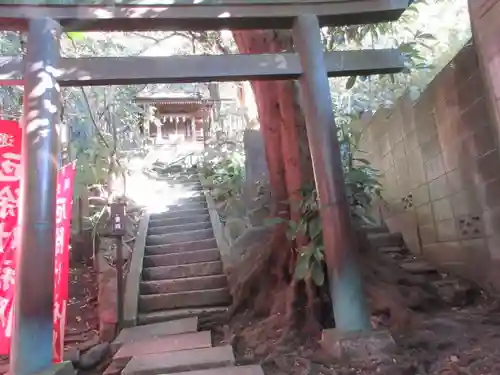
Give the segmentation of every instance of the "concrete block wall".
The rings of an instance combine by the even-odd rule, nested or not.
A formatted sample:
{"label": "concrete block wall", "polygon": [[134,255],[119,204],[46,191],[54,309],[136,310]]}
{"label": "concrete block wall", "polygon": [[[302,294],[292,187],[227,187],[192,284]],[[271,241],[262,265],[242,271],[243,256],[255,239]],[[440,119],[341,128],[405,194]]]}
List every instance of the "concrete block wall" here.
{"label": "concrete block wall", "polygon": [[382,109],[370,118],[364,120],[358,125],[363,131],[360,147],[377,168],[383,172],[384,202],[379,202],[376,210],[391,230],[401,232],[411,250],[422,255],[443,269],[468,277],[492,289],[500,291],[500,273],[496,269],[496,262],[500,262],[500,155],[498,149],[497,123],[492,115],[488,100],[488,91],[485,86],[475,47],[471,41],[431,83],[415,103],[406,97],[401,98],[392,109]]}
{"label": "concrete block wall", "polygon": [[473,34],[476,42],[479,58],[489,93],[489,99],[492,109],[492,114],[500,124],[500,27],[500,0],[469,0],[469,9]]}

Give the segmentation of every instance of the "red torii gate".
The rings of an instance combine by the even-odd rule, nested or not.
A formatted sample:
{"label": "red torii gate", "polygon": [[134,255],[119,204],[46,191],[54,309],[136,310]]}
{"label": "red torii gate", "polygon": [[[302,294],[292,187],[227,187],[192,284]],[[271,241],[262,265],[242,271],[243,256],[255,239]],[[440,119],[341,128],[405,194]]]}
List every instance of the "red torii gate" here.
{"label": "red torii gate", "polygon": [[[134,5],[118,6],[54,6],[0,5],[0,30],[20,30],[28,32],[27,56],[23,62],[16,58],[0,59],[0,78],[7,85],[23,80],[25,94],[23,135],[25,152],[23,164],[31,167],[24,170],[22,179],[21,248],[17,269],[16,288],[16,321],[12,347],[11,372],[16,375],[31,375],[52,368],[52,324],[54,223],[57,157],[57,138],[56,125],[59,120],[60,102],[59,85],[78,85],[257,79],[299,79],[320,205],[324,231],[325,255],[337,329],[345,331],[360,331],[370,327],[359,275],[352,254],[354,244],[349,209],[345,195],[342,168],[327,76],[338,75],[386,73],[403,70],[403,64],[395,51],[363,51],[364,57],[354,56],[352,51],[324,55],[320,37],[320,26],[336,26],[397,20],[408,5],[410,0],[262,0],[249,3],[244,0],[207,0],[194,4],[194,0],[169,0],[169,5],[147,6]],[[207,30],[224,28],[241,29],[291,28],[298,55],[292,54],[183,57],[187,62],[175,68],[181,57],[151,58],[118,58],[62,59],[59,72],[59,36],[62,31]],[[355,66],[346,66],[344,58]],[[152,69],[144,69],[144,63]]]}

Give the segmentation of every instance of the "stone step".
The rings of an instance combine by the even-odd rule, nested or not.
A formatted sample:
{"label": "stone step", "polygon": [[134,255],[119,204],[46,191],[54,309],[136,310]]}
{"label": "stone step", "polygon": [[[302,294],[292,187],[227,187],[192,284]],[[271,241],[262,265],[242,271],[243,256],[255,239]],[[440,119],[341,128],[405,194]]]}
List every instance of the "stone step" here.
{"label": "stone step", "polygon": [[177,202],[170,204],[166,205],[164,209],[160,212],[154,213],[155,220],[163,217],[168,216],[167,214],[175,212],[183,211],[200,210],[207,209],[207,202],[205,201],[180,202],[175,201]]}
{"label": "stone step", "polygon": [[216,261],[220,260],[220,253],[218,249],[211,249],[207,250],[201,250],[189,252],[185,252],[169,254],[157,255],[145,256],[143,260],[143,267],[149,267],[170,266],[182,264],[187,264],[207,262]]}
{"label": "stone step", "polygon": [[405,247],[399,246],[388,246],[386,247],[382,247],[378,248],[378,250],[380,253],[389,254],[406,254],[409,252],[408,251]]}
{"label": "stone step", "polygon": [[202,331],[200,332],[190,333],[166,336],[140,340],[132,342],[127,342],[123,344],[113,357],[113,360],[118,360],[129,359],[134,356],[141,355],[167,352],[203,348],[208,348],[212,346],[211,331]]}
{"label": "stone step", "polygon": [[218,346],[220,347],[205,348],[155,354],[138,355],[133,357],[124,369],[122,375],[156,375],[186,371],[192,371],[223,367],[234,365],[235,359],[233,351],[231,346]]}
{"label": "stone step", "polygon": [[115,351],[119,349],[124,343],[139,341],[145,339],[149,339],[172,335],[196,332],[198,328],[198,318],[194,315],[190,317],[183,317],[179,319],[166,321],[159,323],[155,323],[144,326],[136,326],[129,328],[123,329],[112,343],[112,350]]}
{"label": "stone step", "polygon": [[196,194],[186,197],[180,198],[176,201],[179,203],[190,203],[201,202],[206,203],[206,198],[204,194],[202,193],[196,193]]}
{"label": "stone step", "polygon": [[160,213],[152,214],[150,217],[150,221],[157,221],[167,219],[175,219],[188,217],[208,214],[208,208],[199,208],[197,209],[189,209],[174,211],[170,212],[170,211]]}
{"label": "stone step", "polygon": [[[196,192],[204,190],[203,189],[203,187],[199,181],[191,182],[187,181],[183,182],[181,181],[180,183],[176,182],[174,182],[175,185],[183,187],[182,188],[182,189],[190,191],[196,191]],[[171,183],[173,182],[171,181],[170,181]]]}
{"label": "stone step", "polygon": [[180,243],[188,241],[196,241],[214,238],[214,234],[212,228],[208,229],[205,229],[189,231],[176,233],[156,235],[148,235],[146,239],[146,245],[149,246]]}
{"label": "stone step", "polygon": [[140,285],[140,295],[172,293],[208,289],[215,289],[227,287],[227,280],[225,275],[212,275],[208,276],[197,277],[178,279],[141,282]]}
{"label": "stone step", "polygon": [[148,325],[160,322],[167,322],[174,320],[191,317],[198,317],[200,324],[207,320],[213,320],[217,318],[221,320],[227,319],[229,311],[228,306],[222,306],[208,307],[204,307],[186,308],[160,311],[145,313],[139,313],[138,316],[137,321],[139,325]]}
{"label": "stone step", "polygon": [[368,239],[370,244],[373,248],[388,247],[400,246],[404,245],[403,239],[400,233],[373,233],[368,235]]}
{"label": "stone step", "polygon": [[162,245],[146,246],[145,251],[145,255],[147,256],[151,255],[170,254],[182,252],[186,252],[204,250],[208,250],[212,249],[217,248],[217,242],[215,238],[210,238],[204,240],[194,241],[190,241],[167,245]]}
{"label": "stone step", "polygon": [[167,176],[171,182],[175,183],[179,183],[179,184],[188,182],[196,183],[194,182],[200,183],[199,177],[197,175],[189,174],[171,174]]}
{"label": "stone step", "polygon": [[199,202],[186,202],[182,203],[178,202],[176,204],[168,205],[166,211],[167,212],[172,212],[188,210],[206,209],[207,207],[207,203],[202,201],[197,201]]}
{"label": "stone step", "polygon": [[368,234],[376,234],[385,233],[389,233],[389,229],[383,226],[370,227],[366,226],[368,227],[363,227],[363,230]]}
{"label": "stone step", "polygon": [[456,307],[465,306],[474,302],[474,298],[478,296],[479,292],[474,288],[472,284],[466,281],[450,277],[445,279],[437,280],[431,282],[441,299],[449,305]]}
{"label": "stone step", "polygon": [[411,261],[406,261],[401,263],[400,266],[405,270],[408,272],[417,274],[422,273],[437,273],[437,271],[433,266],[428,263],[424,261],[418,260],[409,260]]}
{"label": "stone step", "polygon": [[143,295],[139,296],[139,310],[142,312],[150,312],[162,310],[204,306],[214,306],[229,305],[231,302],[231,296],[228,288],[221,288],[219,289],[207,289],[174,293]]}
{"label": "stone step", "polygon": [[205,222],[210,221],[210,216],[207,211],[202,214],[185,217],[164,218],[158,219],[150,219],[148,226],[148,228],[152,228],[162,226],[171,226],[187,224]]}
{"label": "stone step", "polygon": [[178,183],[200,183],[200,180],[198,175],[191,174],[185,173],[187,174],[180,174],[170,175],[169,177],[173,182]]}
{"label": "stone step", "polygon": [[248,366],[228,367],[220,368],[216,368],[204,370],[196,371],[191,371],[174,374],[177,375],[264,375],[263,368],[259,365],[252,365]]}
{"label": "stone step", "polygon": [[177,233],[188,231],[206,229],[211,229],[212,225],[210,221],[206,221],[202,222],[198,222],[186,224],[166,226],[161,226],[153,227],[148,229],[148,235],[166,234]]}
{"label": "stone step", "polygon": [[223,267],[221,261],[216,261],[212,262],[196,263],[192,264],[145,268],[143,271],[143,277],[144,281],[153,280],[166,280],[170,279],[194,277],[213,275],[223,274]]}

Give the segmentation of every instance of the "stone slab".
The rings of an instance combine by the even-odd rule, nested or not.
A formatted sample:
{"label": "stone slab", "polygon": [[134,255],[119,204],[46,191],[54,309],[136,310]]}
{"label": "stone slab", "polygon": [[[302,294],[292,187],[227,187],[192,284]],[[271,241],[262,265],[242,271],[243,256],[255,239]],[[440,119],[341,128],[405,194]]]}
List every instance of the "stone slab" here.
{"label": "stone slab", "polygon": [[126,375],[155,375],[163,373],[172,373],[186,371],[191,371],[229,366],[234,365],[235,361],[234,354],[231,346],[221,346],[219,347],[187,350],[172,352],[134,356],[127,365],[121,374]]}
{"label": "stone slab", "polygon": [[149,221],[149,214],[146,213],[141,217],[135,242],[129,269],[125,282],[125,291],[123,311],[124,321],[124,325],[128,327],[136,325],[138,310],[138,305],[139,285],[142,278],[143,261]]}
{"label": "stone slab", "polygon": [[51,367],[51,368],[41,372],[32,375],[73,375],[77,374],[71,362],[63,362],[55,364]]}
{"label": "stone slab", "polygon": [[210,289],[173,293],[161,294],[141,295],[139,298],[139,308],[141,312],[148,312],[171,309],[204,306],[211,306],[230,305],[231,301],[231,296],[228,288],[221,288],[217,289]]}
{"label": "stone slab", "polygon": [[401,234],[397,233],[368,233],[368,239],[372,247],[376,248],[383,247],[387,247],[398,246],[403,245],[403,240]]}
{"label": "stone slab", "polygon": [[403,247],[399,246],[390,246],[386,247],[381,247],[377,250],[381,253],[388,254],[402,254],[406,253],[405,249]]}
{"label": "stone slab", "polygon": [[411,261],[403,262],[401,265],[402,268],[407,271],[411,273],[424,273],[437,272],[437,270],[433,266],[428,263],[424,261],[414,260],[415,261]]}
{"label": "stone slab", "polygon": [[190,278],[166,280],[148,281],[141,282],[140,289],[141,295],[173,293],[187,291],[191,291],[205,289],[215,289],[227,287],[227,280],[225,275],[209,275],[211,276],[194,277]]}
{"label": "stone slab", "polygon": [[146,246],[146,255],[150,255],[169,254],[175,253],[192,251],[205,250],[217,248],[217,242],[215,238],[205,239],[207,240],[195,241],[191,241],[173,244],[169,245]]}
{"label": "stone slab", "polygon": [[159,226],[170,226],[186,224],[197,222],[205,222],[210,219],[209,214],[207,213],[203,213],[205,214],[188,216],[184,217],[166,218],[151,219],[149,223],[149,227],[153,228]]}
{"label": "stone slab", "polygon": [[197,251],[169,254],[146,256],[143,261],[144,267],[172,266],[174,265],[207,262],[216,261],[220,260],[220,253],[218,249],[211,249],[207,250],[199,250]]}
{"label": "stone slab", "polygon": [[244,131],[243,140],[246,158],[245,159],[245,181],[252,183],[260,182],[268,180],[268,169],[265,152],[263,136],[260,130],[254,129],[248,129]]}
{"label": "stone slab", "polygon": [[193,230],[208,229],[212,228],[211,221],[204,221],[202,222],[197,222],[185,224],[177,225],[173,225],[161,226],[153,227],[149,229],[148,234],[161,234],[176,233],[189,231]]}
{"label": "stone slab", "polygon": [[390,354],[395,350],[395,342],[389,331],[383,330],[356,332],[341,332],[335,329],[323,330],[320,343],[321,347],[331,356],[338,360],[345,361],[363,362],[374,359],[382,361],[391,360]]}
{"label": "stone slab", "polygon": [[112,342],[112,350],[115,351],[119,349],[124,343],[138,341],[145,339],[151,339],[169,335],[172,335],[185,333],[196,332],[198,328],[198,321],[197,317],[191,317],[187,318],[179,319],[167,322],[152,324],[145,326],[138,326],[129,328],[122,330],[116,339]]}
{"label": "stone slab", "polygon": [[159,322],[165,322],[177,319],[196,316],[199,317],[199,324],[206,318],[210,318],[215,316],[220,317],[227,317],[229,312],[228,307],[222,306],[218,306],[214,307],[199,307],[168,310],[145,313],[140,313],[138,316],[138,323],[147,325]]}
{"label": "stone slab", "polygon": [[178,204],[170,205],[168,207],[168,212],[180,211],[189,210],[193,210],[202,209],[206,208],[206,202],[202,201],[194,201],[192,202],[179,202]]}
{"label": "stone slab", "polygon": [[151,220],[155,221],[165,219],[190,218],[188,217],[199,215],[204,215],[208,214],[208,212],[206,208],[200,208],[196,209],[191,209],[181,210],[169,211],[161,213],[151,215]]}
{"label": "stone slab", "polygon": [[231,367],[217,368],[212,369],[197,371],[193,371],[178,373],[175,375],[264,375],[262,367],[258,365],[252,365],[250,366]]}
{"label": "stone slab", "polygon": [[195,263],[191,264],[160,267],[145,268],[143,271],[143,280],[163,280],[181,278],[195,277],[212,275],[223,274],[223,269],[222,264],[219,260],[214,262]]}
{"label": "stone slab", "polygon": [[212,346],[211,331],[201,331],[203,332],[188,333],[175,335],[171,335],[158,338],[140,340],[123,344],[116,354],[114,356],[114,360],[119,360],[125,358],[130,358],[137,355],[151,354],[202,348],[208,348]]}
{"label": "stone slab", "polygon": [[147,245],[155,245],[172,244],[181,242],[201,240],[209,239],[214,237],[213,231],[210,227],[209,229],[205,229],[174,233],[167,234],[163,234],[149,235],[147,238]]}

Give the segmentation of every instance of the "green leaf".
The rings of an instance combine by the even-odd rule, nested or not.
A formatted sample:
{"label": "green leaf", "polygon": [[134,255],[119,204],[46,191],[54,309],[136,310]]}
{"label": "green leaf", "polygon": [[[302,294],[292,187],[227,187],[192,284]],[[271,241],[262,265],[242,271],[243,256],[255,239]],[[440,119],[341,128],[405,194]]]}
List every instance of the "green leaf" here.
{"label": "green leaf", "polygon": [[267,226],[274,226],[285,223],[288,223],[289,221],[280,217],[277,217],[273,218],[268,218],[264,220],[264,225]]}
{"label": "green leaf", "polygon": [[296,238],[298,230],[298,224],[295,222],[290,220],[288,223],[288,228],[286,234],[286,235],[289,240],[293,240]]}
{"label": "green leaf", "polygon": [[316,246],[314,247],[312,252],[313,256],[313,258],[320,262],[323,261],[324,257],[324,248],[321,244],[321,246]]}
{"label": "green leaf", "polygon": [[311,266],[311,277],[316,286],[322,286],[324,283],[325,279],[325,275],[322,264],[316,261],[314,261]]}
{"label": "green leaf", "polygon": [[357,77],[355,76],[350,76],[346,84],[346,88],[347,90],[351,89],[354,85],[356,81]]}
{"label": "green leaf", "polygon": [[81,32],[68,32],[67,34],[69,38],[73,40],[74,41],[76,41],[85,39],[85,33]]}
{"label": "green leaf", "polygon": [[322,224],[321,219],[319,216],[315,216],[309,223],[308,230],[309,237],[314,240],[320,236],[322,235]]}
{"label": "green leaf", "polygon": [[310,257],[306,254],[308,253],[302,252],[304,253],[301,253],[297,261],[296,267],[294,273],[294,278],[297,280],[302,280],[306,278],[308,274],[309,270],[309,265]]}

